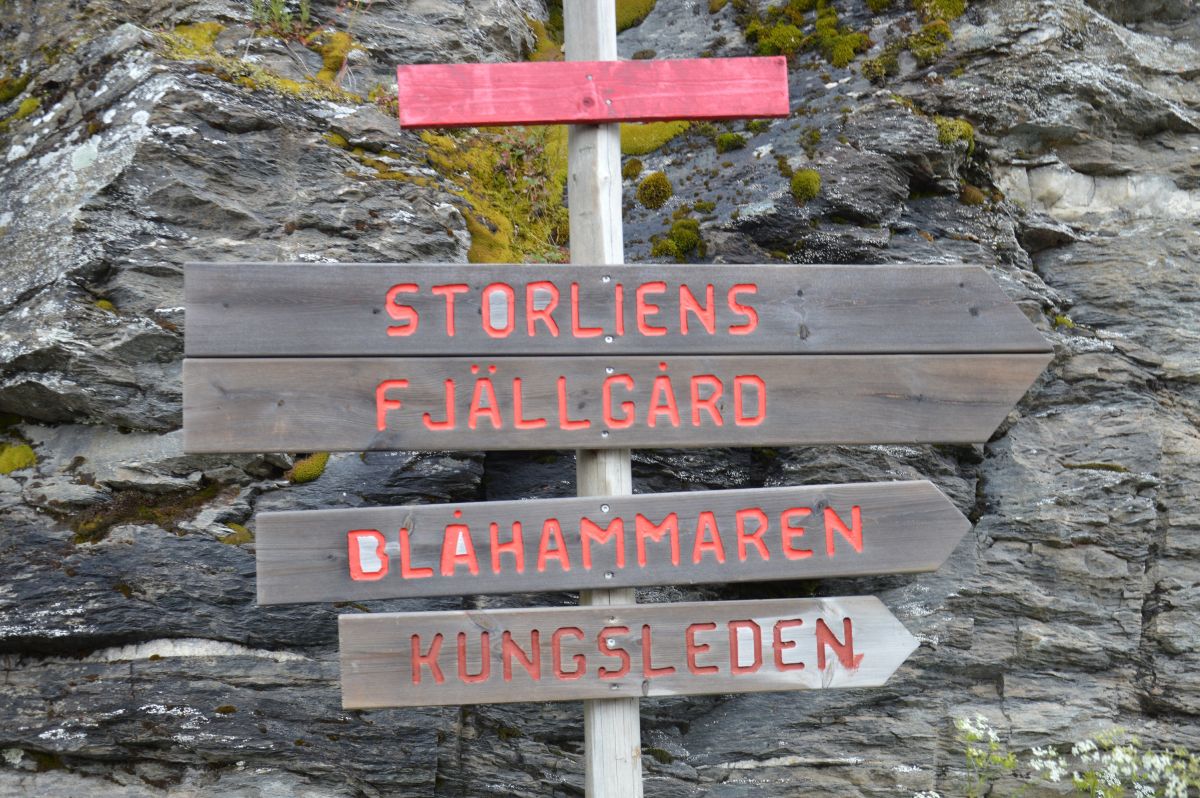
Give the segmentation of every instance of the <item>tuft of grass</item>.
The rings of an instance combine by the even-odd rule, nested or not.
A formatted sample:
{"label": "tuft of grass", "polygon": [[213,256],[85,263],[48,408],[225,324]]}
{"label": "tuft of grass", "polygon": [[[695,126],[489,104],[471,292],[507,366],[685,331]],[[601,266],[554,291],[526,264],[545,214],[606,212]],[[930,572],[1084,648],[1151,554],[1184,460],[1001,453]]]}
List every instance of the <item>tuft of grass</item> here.
{"label": "tuft of grass", "polygon": [[330,456],[330,452],[317,452],[297,460],[289,471],[285,475],[288,480],[294,484],[301,484],[311,482],[320,477],[324,471]]}
{"label": "tuft of grass", "polygon": [[16,471],[34,467],[38,461],[31,446],[24,444],[0,444],[0,474],[7,475]]}
{"label": "tuft of grass", "polygon": [[656,0],[616,0],[616,21],[618,33],[638,25],[646,18],[656,5]]}
{"label": "tuft of grass", "polygon": [[963,182],[960,188],[959,201],[962,205],[973,206],[979,206],[984,204],[986,198],[983,192],[975,186],[969,183]]}
{"label": "tuft of grass", "polygon": [[798,203],[802,205],[813,199],[819,194],[821,187],[821,179],[819,174],[816,170],[808,169],[804,169],[793,172],[790,184],[791,193]]}
{"label": "tuft of grass", "polygon": [[622,124],[620,132],[622,154],[636,156],[648,154],[658,149],[690,128],[692,123],[686,121],[670,121],[635,124]]}
{"label": "tuft of grass", "polygon": [[657,171],[651,173],[640,182],[636,194],[637,200],[645,207],[651,209],[657,209],[663,206],[673,194],[673,187],[664,172]]}

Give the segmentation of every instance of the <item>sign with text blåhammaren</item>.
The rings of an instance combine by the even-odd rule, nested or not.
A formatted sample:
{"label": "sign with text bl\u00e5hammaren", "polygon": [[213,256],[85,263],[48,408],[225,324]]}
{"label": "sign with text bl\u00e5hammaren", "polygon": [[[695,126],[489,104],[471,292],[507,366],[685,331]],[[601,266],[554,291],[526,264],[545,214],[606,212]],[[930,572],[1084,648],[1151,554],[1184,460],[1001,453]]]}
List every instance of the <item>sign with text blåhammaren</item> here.
{"label": "sign with text bl\u00e5hammaren", "polygon": [[338,616],[344,708],[353,709],[406,706],[564,700],[881,686],[919,644],[874,596],[446,612],[357,614]]}
{"label": "sign with text bl\u00e5hammaren", "polygon": [[360,601],[389,598],[614,588],[631,586],[809,579],[933,571],[944,562],[971,524],[932,483],[927,480],[636,495],[263,513],[256,515],[257,586],[260,603]]}
{"label": "sign with text bl\u00e5hammaren", "polygon": [[1051,358],[1049,345],[981,268],[968,266],[634,266],[274,264],[189,264],[185,273],[188,330],[184,371],[185,448],[191,452],[518,449],[944,442],[984,442]]}

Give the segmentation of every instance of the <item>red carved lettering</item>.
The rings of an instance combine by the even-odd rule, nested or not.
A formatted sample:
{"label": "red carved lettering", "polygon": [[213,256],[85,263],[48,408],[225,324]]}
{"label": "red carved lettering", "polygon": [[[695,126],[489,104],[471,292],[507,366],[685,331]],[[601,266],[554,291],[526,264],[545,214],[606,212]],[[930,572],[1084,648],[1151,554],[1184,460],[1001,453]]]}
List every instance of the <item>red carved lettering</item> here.
{"label": "red carved lettering", "polygon": [[[746,562],[748,544],[757,549],[759,555],[763,561],[769,561],[770,555],[762,536],[767,531],[769,524],[766,514],[760,508],[747,508],[738,510],[735,514],[739,561]],[[755,522],[757,529],[752,532],[746,532],[746,522],[751,519]]]}
{"label": "red carved lettering", "polygon": [[863,654],[854,655],[853,644],[853,633],[852,622],[850,618],[843,618],[843,632],[844,642],[839,642],[834,634],[823,619],[817,619],[816,626],[817,659],[818,669],[822,670],[826,669],[826,658],[825,651],[826,647],[832,648],[842,666],[852,670],[858,668],[863,658]]}
{"label": "red carved lettering", "polygon": [[[676,427],[680,426],[680,418],[672,385],[668,375],[660,374],[655,377],[651,397],[651,403],[647,416],[647,425],[655,428],[658,415],[665,415],[672,426]],[[667,366],[665,362],[659,364],[659,369],[665,371]]]}
{"label": "red carved lettering", "polygon": [[456,334],[455,313],[455,295],[469,291],[469,286],[465,284],[445,284],[431,287],[432,294],[445,296],[446,308],[445,326],[447,336],[452,337]]}
{"label": "red carved lettering", "polygon": [[615,328],[615,334],[622,337],[625,333],[624,302],[624,290],[622,284],[618,283],[615,285],[614,304]]}
{"label": "red carved lettering", "polygon": [[[706,411],[716,426],[723,426],[723,418],[717,404],[723,393],[723,383],[715,375],[707,374],[693,375],[690,379],[692,418],[692,424],[697,427],[701,426],[701,411]],[[702,386],[712,389],[711,393],[707,396],[701,396],[700,390]]]}
{"label": "red carved lettering", "polygon": [[634,422],[633,413],[635,409],[634,403],[630,401],[622,401],[619,406],[624,413],[623,417],[618,418],[613,414],[612,385],[622,385],[627,391],[632,391],[634,387],[634,380],[629,374],[621,374],[607,376],[602,386],[602,406],[605,424],[612,428],[617,429],[630,427]]}
{"label": "red carved lettering", "polygon": [[711,648],[710,644],[696,642],[696,634],[705,631],[714,631],[717,627],[716,623],[708,622],[698,622],[688,626],[685,633],[686,651],[686,657],[688,669],[692,674],[699,675],[719,672],[719,667],[712,665],[699,665],[695,657],[706,652]]}
{"label": "red carved lettering", "polygon": [[810,558],[813,554],[813,550],[797,548],[795,542],[805,534],[804,524],[797,524],[793,522],[811,515],[812,509],[805,507],[786,509],[781,515],[781,523],[782,545],[783,552],[789,560],[796,560]]}
{"label": "red carved lettering", "polygon": [[[496,338],[506,338],[515,330],[515,293],[512,287],[504,283],[492,283],[484,288],[481,295],[482,309],[482,326],[489,337]],[[498,290],[504,297],[506,316],[503,326],[496,328],[492,314],[492,306],[491,295]]]}
{"label": "red carved lettering", "polygon": [[[526,286],[527,328],[528,335],[533,338],[536,334],[536,321],[541,320],[546,326],[552,337],[559,337],[559,327],[552,315],[559,303],[560,296],[558,288],[552,281],[533,281]],[[539,290],[548,293],[550,298],[543,308],[536,308],[536,294]]]}
{"label": "red carved lettering", "polygon": [[407,388],[410,381],[403,379],[388,379],[379,383],[376,389],[376,408],[377,430],[382,431],[386,430],[386,415],[389,410],[399,410],[402,405],[401,401],[386,398],[386,391],[396,388]]}
{"label": "red carved lettering", "polygon": [[805,666],[804,662],[785,663],[783,659],[783,652],[795,648],[797,644],[795,640],[783,641],[782,634],[785,629],[802,626],[803,622],[801,619],[779,620],[774,626],[773,635],[773,642],[774,658],[776,669],[781,672],[789,670],[803,670]]}
{"label": "red carved lettering", "polygon": [[[352,581],[376,581],[387,575],[389,568],[389,559],[385,551],[386,541],[383,535],[377,530],[353,530],[348,532],[348,540],[349,568]],[[373,546],[373,555],[378,562],[378,566],[370,569],[364,569],[362,559],[362,543]]]}
{"label": "red carved lettering", "polygon": [[615,541],[615,559],[617,568],[623,568],[625,564],[625,547],[623,518],[615,518],[603,529],[588,518],[582,517],[580,524],[580,533],[582,545],[582,559],[585,570],[590,570],[592,566],[591,549],[592,540],[603,546],[611,541]]}
{"label": "red carved lettering", "polygon": [[443,639],[442,633],[435,633],[427,653],[422,654],[420,647],[420,638],[419,634],[413,634],[410,639],[411,647],[411,657],[412,681],[414,685],[420,685],[422,676],[421,671],[421,665],[428,667],[435,683],[440,684],[446,681],[438,660]]}
{"label": "red carved lettering", "polygon": [[[705,551],[712,551],[718,563],[725,564],[725,553],[715,515],[710,511],[703,511],[698,514],[693,551],[693,563],[697,564],[701,562]],[[705,540],[707,531],[711,539]]]}
{"label": "red carved lettering", "polygon": [[479,673],[471,674],[467,670],[466,633],[460,631],[457,636],[457,661],[459,678],[465,683],[477,683],[487,681],[490,676],[490,637],[488,631],[482,631],[480,635],[480,648]]}
{"label": "red carved lettering", "polygon": [[572,333],[575,338],[586,338],[597,337],[603,333],[602,328],[596,327],[582,327],[580,319],[580,308],[579,285],[573,282],[571,286],[572,314]]}
{"label": "red carved lettering", "polygon": [[531,630],[530,649],[528,654],[514,641],[510,632],[506,629],[502,634],[502,663],[503,679],[507,682],[512,680],[512,665],[514,656],[534,681],[540,680],[541,666],[540,635],[539,630]]}
{"label": "red carved lettering", "polygon": [[405,528],[400,528],[399,533],[401,575],[403,579],[412,579],[432,577],[434,572],[432,567],[415,567],[411,565],[411,560],[409,530]]}
{"label": "red carved lettering", "polygon": [[[758,375],[739,375],[734,378],[734,399],[735,421],[738,426],[757,426],[765,420],[767,411],[767,395],[765,383]],[[745,412],[744,387],[748,385],[755,388],[758,409],[756,416],[747,416]]]}
{"label": "red carved lettering", "polygon": [[415,309],[408,305],[400,304],[396,302],[397,295],[401,293],[415,293],[419,291],[417,284],[404,283],[394,285],[387,291],[385,305],[388,315],[394,320],[401,322],[401,324],[388,326],[387,331],[388,336],[407,336],[416,332],[419,324],[419,318]]}
{"label": "red carved lettering", "polygon": [[862,553],[863,549],[861,508],[856,505],[851,507],[851,525],[849,528],[831,507],[824,508],[824,516],[826,536],[826,547],[827,555],[832,558],[835,554],[834,533],[840,533],[851,545],[857,553]]}
{"label": "red carved lettering", "polygon": [[[556,560],[563,571],[568,572],[571,567],[568,553],[559,522],[553,518],[544,520],[539,547],[537,565],[538,572],[544,572],[547,561],[551,559]],[[549,546],[552,541],[555,547]]]}
{"label": "red carved lettering", "polygon": [[669,674],[676,672],[675,666],[666,666],[656,667],[652,665],[652,631],[649,625],[643,624],[641,632],[642,644],[642,654],[643,674],[646,679]]}
{"label": "red carved lettering", "polygon": [[468,416],[468,427],[473,430],[477,428],[479,417],[486,417],[491,423],[494,429],[500,429],[503,425],[492,381],[489,377],[476,378],[476,381]]}
{"label": "red carved lettering", "polygon": [[619,669],[611,669],[601,666],[598,670],[598,674],[601,679],[618,679],[628,674],[631,666],[631,659],[628,651],[618,645],[614,637],[620,635],[628,634],[630,630],[624,626],[610,626],[601,630],[597,637],[597,646],[600,653],[604,656],[618,658],[621,662]]}
{"label": "red carved lettering", "polygon": [[516,572],[520,574],[524,572],[524,556],[522,523],[518,521],[513,521],[511,526],[512,530],[512,538],[507,542],[503,543],[499,542],[499,525],[492,521],[489,526],[491,558],[493,572],[497,574],[501,572],[501,556],[506,553],[512,555]]}
{"label": "red carved lettering", "polygon": [[681,333],[686,336],[689,332],[688,312],[694,314],[703,327],[710,335],[715,334],[716,308],[714,300],[714,286],[710,284],[706,286],[706,301],[703,308],[686,284],[681,284],[679,291],[679,313]]}
{"label": "red carved lettering", "polygon": [[434,421],[430,412],[425,412],[422,417],[424,425],[431,430],[446,430],[455,428],[455,384],[453,379],[446,379],[444,383],[445,407],[446,418],[442,421]]}
{"label": "red carved lettering", "polygon": [[635,517],[635,526],[638,562],[639,566],[645,567],[646,563],[645,541],[647,537],[657,543],[662,542],[663,535],[669,533],[672,566],[679,566],[679,548],[678,515],[673,512],[668,514],[660,525],[655,525],[639,512]]}
{"label": "red carved lettering", "polygon": [[[731,673],[735,675],[754,673],[762,666],[762,641],[761,628],[754,620],[733,620],[728,622],[730,662]],[[738,630],[749,630],[752,635],[752,660],[750,664],[743,665],[743,645],[745,636],[740,634]]]}
{"label": "red carved lettering", "polygon": [[748,335],[757,328],[759,319],[757,312],[753,307],[738,303],[736,297],[740,293],[756,294],[757,286],[753,284],[736,284],[730,288],[727,297],[728,305],[731,311],[747,319],[746,323],[739,325],[730,325],[729,332],[733,335]]}
{"label": "red carved lettering", "polygon": [[450,524],[445,527],[442,547],[440,571],[443,576],[454,576],[456,569],[459,565],[466,565],[471,575],[478,575],[478,565],[475,550],[468,526],[463,524]]}
{"label": "red carved lettering", "polygon": [[591,426],[590,420],[586,419],[571,419],[569,416],[567,384],[565,376],[559,376],[557,382],[558,405],[559,415],[559,425],[562,430],[571,430],[584,429]]}
{"label": "red carved lettering", "polygon": [[662,336],[668,334],[665,327],[654,326],[647,323],[647,317],[659,314],[660,306],[647,300],[646,296],[651,293],[658,294],[665,293],[667,287],[665,282],[659,280],[639,285],[635,292],[635,301],[636,321],[639,332],[646,336]]}
{"label": "red carved lettering", "polygon": [[540,417],[529,419],[524,418],[523,413],[523,406],[522,379],[518,377],[513,379],[513,406],[514,428],[519,429],[535,429],[547,427],[547,422],[544,417]]}
{"label": "red carved lettering", "polygon": [[575,666],[575,670],[569,671],[564,670],[562,666],[562,638],[568,636],[581,640],[586,636],[583,631],[576,627],[562,627],[555,630],[551,640],[553,672],[556,678],[560,680],[575,680],[581,678],[586,673],[586,658],[581,654],[576,653],[570,658]]}

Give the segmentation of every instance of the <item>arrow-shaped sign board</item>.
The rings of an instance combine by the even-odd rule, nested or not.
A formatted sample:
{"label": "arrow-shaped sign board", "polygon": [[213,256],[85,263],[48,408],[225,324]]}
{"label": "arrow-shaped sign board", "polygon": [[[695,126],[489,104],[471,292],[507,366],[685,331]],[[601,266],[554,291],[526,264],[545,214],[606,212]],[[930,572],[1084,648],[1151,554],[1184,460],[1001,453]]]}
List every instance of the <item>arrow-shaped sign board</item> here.
{"label": "arrow-shaped sign board", "polygon": [[943,563],[971,524],[928,480],[598,497],[264,513],[257,515],[256,546],[259,603],[359,601],[385,598],[592,589],[649,585],[809,579],[933,571]]}
{"label": "arrow-shaped sign board", "polygon": [[786,57],[767,57],[593,62],[589,61],[486,64],[442,64],[399,66],[397,71],[399,120],[403,127],[440,127],[575,124],[692,119],[715,120],[760,117],[786,117],[789,113]]}
{"label": "arrow-shaped sign board", "polygon": [[350,615],[339,616],[343,706],[348,709],[433,705],[519,702],[882,686],[919,644],[876,597],[801,599]]}
{"label": "arrow-shaped sign board", "polygon": [[1050,346],[979,268],[967,267],[596,267],[585,277],[578,269],[511,267],[507,278],[479,267],[329,266],[275,264],[251,267],[190,266],[185,274],[189,330],[184,375],[185,448],[188,452],[584,448],[667,446],[984,442],[1048,362]]}

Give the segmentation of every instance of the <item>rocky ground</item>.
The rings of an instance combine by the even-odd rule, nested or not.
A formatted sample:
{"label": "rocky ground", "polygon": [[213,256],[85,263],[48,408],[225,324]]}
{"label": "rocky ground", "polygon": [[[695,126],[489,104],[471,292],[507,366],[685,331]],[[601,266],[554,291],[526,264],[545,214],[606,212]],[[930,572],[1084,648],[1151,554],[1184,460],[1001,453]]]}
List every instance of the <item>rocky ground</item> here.
{"label": "rocky ground", "polygon": [[[256,510],[568,495],[574,490],[571,453],[333,455],[316,481],[292,483],[290,455],[199,457],[181,454],[182,263],[191,260],[464,262],[481,225],[455,176],[432,167],[427,140],[399,130],[387,112],[387,86],[395,63],[519,60],[537,46],[527,19],[547,19],[541,0],[431,0],[402,4],[313,2],[312,19],[350,36],[310,43],[263,32],[251,2],[0,1],[0,564],[0,795],[184,796],[581,795],[580,705],[556,704],[345,712],[338,703],[335,614],[356,608],[255,606],[253,516]],[[977,525],[936,574],[819,583],[644,591],[643,601],[876,592],[923,644],[885,689],[643,700],[647,795],[967,795],[966,763],[953,719],[984,714],[1013,751],[1068,743],[1119,725],[1151,745],[1200,749],[1200,130],[1200,11],[1191,0],[971,2],[942,53],[919,62],[906,50],[879,84],[864,78],[864,64],[923,23],[905,2],[876,14],[858,0],[837,0],[842,25],[867,32],[874,44],[845,68],[801,52],[790,70],[794,116],[762,125],[696,126],[640,160],[669,177],[675,193],[661,209],[644,208],[626,183],[627,260],[647,261],[677,214],[697,220],[705,249],[686,258],[727,262],[967,262],[983,264],[1056,346],[1055,361],[987,446],[635,452],[635,489],[651,491],[930,477]],[[734,56],[754,52],[744,36],[746,3],[659,0],[646,19],[619,36],[622,57]],[[380,602],[369,610],[572,603],[571,595]],[[785,170],[817,169],[822,191],[805,205],[792,198]],[[747,146],[718,154],[713,135],[740,130]]]}

